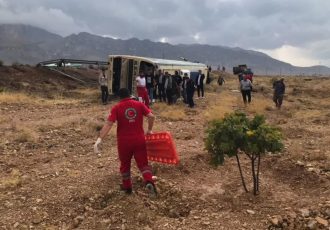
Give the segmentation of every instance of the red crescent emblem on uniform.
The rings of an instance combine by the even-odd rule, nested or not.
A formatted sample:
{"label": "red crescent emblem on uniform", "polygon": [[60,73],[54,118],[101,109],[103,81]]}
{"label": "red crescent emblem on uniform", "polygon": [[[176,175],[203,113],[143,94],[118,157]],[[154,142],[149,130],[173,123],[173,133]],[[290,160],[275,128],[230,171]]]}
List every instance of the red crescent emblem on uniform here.
{"label": "red crescent emblem on uniform", "polygon": [[125,116],[128,120],[132,120],[136,118],[137,114],[137,111],[133,108],[127,108],[125,111]]}

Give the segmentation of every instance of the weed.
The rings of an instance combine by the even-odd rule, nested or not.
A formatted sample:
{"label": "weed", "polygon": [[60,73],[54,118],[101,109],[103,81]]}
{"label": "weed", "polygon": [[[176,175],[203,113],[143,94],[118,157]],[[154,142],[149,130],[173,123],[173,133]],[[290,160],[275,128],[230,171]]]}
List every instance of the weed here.
{"label": "weed", "polygon": [[19,143],[23,143],[30,142],[35,143],[37,141],[38,137],[38,136],[35,131],[31,130],[26,127],[23,128],[18,128],[14,137],[15,142]]}
{"label": "weed", "polygon": [[20,171],[15,169],[11,171],[10,176],[0,179],[0,188],[6,189],[9,188],[15,188],[20,186],[22,182],[21,173],[19,172]]}
{"label": "weed", "polygon": [[309,161],[323,161],[327,162],[329,157],[328,156],[325,152],[319,151],[315,151],[317,152],[310,153],[307,158],[308,158]]}

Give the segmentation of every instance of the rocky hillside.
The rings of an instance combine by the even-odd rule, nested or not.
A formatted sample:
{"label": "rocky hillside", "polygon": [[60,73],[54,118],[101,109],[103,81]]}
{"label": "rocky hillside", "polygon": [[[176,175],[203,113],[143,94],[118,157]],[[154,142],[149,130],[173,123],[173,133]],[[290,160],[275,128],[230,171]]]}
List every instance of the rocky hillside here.
{"label": "rocky hillside", "polygon": [[167,43],[153,42],[149,40],[139,40],[135,38],[126,40],[107,38],[83,32],[78,34],[73,34],[67,37],[63,37],[35,27],[24,25],[0,25],[0,54],[1,60],[8,64],[15,62],[26,64],[35,64],[41,61],[60,58],[69,58],[91,60],[105,60],[109,54],[127,54],[159,58],[176,59],[183,57],[189,60],[205,63],[214,67],[221,66],[225,66],[227,70],[231,70],[233,66],[240,64],[246,64],[253,69],[256,74],[264,74],[268,75],[275,74],[285,74],[289,75],[298,74],[312,75],[317,74],[330,74],[330,69],[324,66],[304,67],[297,67],[287,63],[276,60],[263,53],[239,48],[233,48],[221,46],[215,46],[195,44],[189,45],[172,45]]}

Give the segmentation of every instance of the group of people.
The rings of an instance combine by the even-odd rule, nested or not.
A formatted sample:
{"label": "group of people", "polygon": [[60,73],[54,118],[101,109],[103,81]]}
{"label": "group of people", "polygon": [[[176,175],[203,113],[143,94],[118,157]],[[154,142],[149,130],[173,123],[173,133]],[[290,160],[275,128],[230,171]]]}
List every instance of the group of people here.
{"label": "group of people", "polygon": [[[121,100],[115,105],[112,108],[106,122],[101,130],[97,139],[94,145],[94,150],[97,154],[101,144],[106,136],[110,131],[115,122],[117,122],[117,145],[120,164],[120,171],[122,178],[121,189],[128,194],[132,194],[131,162],[133,156],[141,173],[145,184],[145,187],[151,197],[156,197],[157,193],[151,168],[148,162],[145,135],[152,134],[155,117],[149,107],[149,102],[157,98],[161,101],[165,101],[169,104],[173,103],[176,98],[182,95],[183,99],[190,107],[194,107],[193,96],[196,87],[199,96],[204,96],[203,82],[205,77],[199,70],[199,74],[195,80],[190,79],[186,72],[182,79],[177,72],[172,76],[166,72],[163,74],[160,70],[157,76],[153,77],[150,71],[146,76],[141,72],[136,79],[138,96],[141,98],[141,101],[134,100],[131,96],[131,92],[125,88],[119,89],[118,93]],[[282,103],[285,90],[284,78],[273,82],[274,95],[273,98],[277,108],[281,108]],[[245,104],[251,102],[252,81],[245,75],[240,81],[241,91],[243,98]],[[104,83],[106,76],[103,71],[100,75],[100,81],[102,93],[102,100],[105,104],[109,93],[103,91],[107,91],[106,84]],[[145,133],[143,126],[143,117],[147,117],[148,121],[148,127]]]}
{"label": "group of people", "polygon": [[[200,70],[194,81],[186,72],[182,78],[176,70],[173,76],[166,71],[163,73],[160,69],[155,76],[152,71],[148,70],[145,74],[142,70],[136,78],[136,83],[137,95],[140,101],[144,103],[148,107],[157,100],[160,102],[167,102],[168,105],[175,104],[181,97],[185,104],[192,108],[195,106],[194,99],[195,90],[197,89],[198,98],[204,98],[204,81],[205,77]],[[251,103],[251,94],[253,86],[253,73],[245,73],[239,73],[238,78],[240,85],[240,89],[244,104]],[[277,108],[281,108],[283,97],[285,90],[284,78],[274,81],[273,88],[274,89],[273,100]],[[109,94],[108,91],[108,80],[104,70],[100,70],[99,75],[99,82],[101,90],[101,98],[103,104],[107,104]],[[225,83],[224,79],[221,74],[218,79],[218,84],[221,85]]]}
{"label": "group of people", "polygon": [[136,78],[137,93],[139,100],[143,102],[147,107],[158,99],[160,103],[161,102],[165,102],[169,105],[175,104],[180,98],[190,107],[193,108],[195,104],[193,99],[194,95],[195,89],[197,89],[198,97],[204,97],[204,81],[205,77],[200,70],[195,80],[189,77],[186,72],[182,78],[176,70],[172,76],[166,71],[163,73],[160,69],[154,77],[152,71],[147,71],[146,75],[142,70]]}
{"label": "group of people", "polygon": [[[99,153],[100,146],[105,138],[112,128],[115,122],[117,122],[117,146],[120,165],[120,172],[122,177],[122,181],[120,188],[128,194],[131,194],[133,185],[131,177],[131,159],[134,158],[143,178],[146,190],[148,191],[150,197],[156,197],[157,193],[151,168],[148,162],[145,135],[152,134],[152,130],[154,123],[155,117],[149,107],[150,102],[152,103],[156,98],[169,104],[175,103],[178,98],[183,97],[184,102],[188,104],[190,107],[194,107],[193,99],[195,88],[197,88],[198,96],[204,97],[204,80],[205,76],[200,71],[195,81],[189,77],[186,72],[182,78],[177,71],[173,76],[166,72],[163,74],[160,70],[154,78],[150,71],[146,75],[142,72],[136,78],[137,90],[139,101],[135,100],[131,97],[131,92],[126,88],[119,89],[118,94],[121,100],[115,105],[112,108],[106,122],[102,128],[94,145],[94,152]],[[107,80],[103,70],[99,77],[99,81],[102,93],[102,102],[107,103],[108,91],[106,82]],[[144,132],[143,125],[143,117],[148,117],[148,127],[146,132]]]}
{"label": "group of people", "polygon": [[[152,70],[148,70],[146,73],[142,71],[140,73],[136,78],[136,87],[137,95],[138,99],[142,102],[148,107],[157,100],[160,102],[165,102],[169,105],[175,104],[178,100],[182,99],[185,104],[192,108],[195,106],[194,99],[193,101],[195,90],[197,89],[198,98],[204,98],[204,82],[205,76],[199,69],[198,75],[195,80],[189,77],[188,73],[184,73],[182,78],[176,70],[173,76],[166,71],[159,70],[155,76]],[[107,104],[109,95],[108,90],[108,79],[103,68],[99,72],[99,83],[101,91],[101,97],[103,105]]]}
{"label": "group of people", "polygon": [[[252,77],[244,74],[242,74],[239,78],[240,84],[240,88],[244,104],[250,103],[251,101],[251,94],[253,86],[252,83]],[[274,91],[273,96],[273,100],[276,106],[276,108],[280,109],[281,108],[285,92],[285,88],[284,79],[283,77],[279,79],[278,79],[273,82],[273,89]]]}

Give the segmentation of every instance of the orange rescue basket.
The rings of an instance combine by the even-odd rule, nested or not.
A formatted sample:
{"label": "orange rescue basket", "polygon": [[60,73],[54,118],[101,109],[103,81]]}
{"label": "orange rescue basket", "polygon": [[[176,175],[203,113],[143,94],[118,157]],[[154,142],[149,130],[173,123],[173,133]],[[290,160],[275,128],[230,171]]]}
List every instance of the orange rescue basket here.
{"label": "orange rescue basket", "polygon": [[148,160],[153,161],[159,162],[167,164],[178,164],[179,160],[175,145],[171,135],[169,132],[161,132],[157,133],[149,134],[145,136],[146,140],[146,144],[148,157]]}

